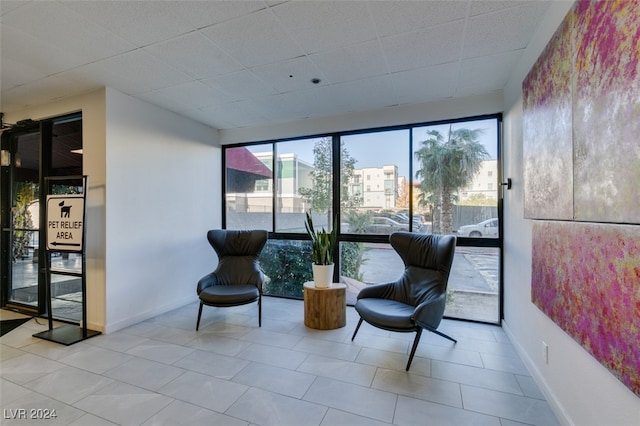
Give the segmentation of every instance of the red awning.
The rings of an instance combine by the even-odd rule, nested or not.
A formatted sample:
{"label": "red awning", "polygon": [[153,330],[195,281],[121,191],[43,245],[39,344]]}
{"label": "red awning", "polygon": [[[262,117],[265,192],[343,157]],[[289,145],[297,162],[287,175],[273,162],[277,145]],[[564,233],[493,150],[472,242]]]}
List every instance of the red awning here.
{"label": "red awning", "polygon": [[271,170],[257,158],[245,147],[239,147],[237,148],[231,148],[226,150],[226,166],[228,169],[232,169],[260,176],[266,178],[271,178],[272,174]]}

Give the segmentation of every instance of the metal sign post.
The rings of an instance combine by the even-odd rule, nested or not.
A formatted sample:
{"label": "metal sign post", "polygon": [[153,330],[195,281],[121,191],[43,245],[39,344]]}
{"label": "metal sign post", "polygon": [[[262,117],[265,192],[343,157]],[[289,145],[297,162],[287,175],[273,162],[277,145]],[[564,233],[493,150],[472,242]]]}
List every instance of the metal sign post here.
{"label": "metal sign post", "polygon": [[[46,285],[47,311],[49,323],[49,330],[32,335],[40,338],[62,344],[70,345],[100,334],[100,332],[87,329],[86,294],[86,260],[85,243],[86,233],[85,228],[86,208],[87,176],[66,176],[62,177],[45,177],[46,191],[50,191],[50,181],[59,180],[73,180],[82,179],[83,185],[82,194],[48,194],[45,212],[47,220],[46,239],[46,263],[45,267]],[[53,326],[51,279],[52,274],[73,276],[81,278],[82,288],[82,322],[81,326],[70,324],[55,328]],[[81,253],[82,265],[80,272],[52,269],[51,264],[51,252],[74,253]]]}

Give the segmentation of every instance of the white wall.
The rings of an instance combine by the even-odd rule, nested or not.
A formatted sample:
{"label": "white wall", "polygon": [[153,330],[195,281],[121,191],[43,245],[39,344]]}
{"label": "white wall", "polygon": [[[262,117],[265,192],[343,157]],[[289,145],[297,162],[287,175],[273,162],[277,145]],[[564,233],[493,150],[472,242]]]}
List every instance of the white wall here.
{"label": "white wall", "polygon": [[304,120],[286,124],[251,128],[232,129],[219,131],[219,143],[226,144],[266,140],[320,134],[339,131],[345,131],[435,121],[479,115],[498,113],[503,111],[503,92],[494,93],[463,98],[455,98],[422,104],[391,107],[371,112],[344,114],[336,116]]}
{"label": "white wall", "polygon": [[86,232],[86,249],[87,263],[86,267],[87,283],[87,292],[86,296],[88,323],[90,329],[103,331],[106,316],[105,281],[105,230],[104,226],[105,208],[105,143],[106,137],[105,114],[105,93],[104,88],[93,92],[47,104],[41,105],[18,111],[6,111],[5,121],[11,123],[26,119],[40,120],[81,111],[83,119],[83,171],[88,177]]}
{"label": "white wall", "polygon": [[[106,290],[107,300],[106,331],[110,332],[197,300],[195,290],[198,279],[210,271],[216,258],[206,239],[206,230],[221,226],[221,150],[216,145],[216,130],[107,88],[107,122],[106,165],[107,169],[106,260]],[[194,309],[194,328],[197,313]]]}
{"label": "white wall", "polygon": [[83,119],[83,170],[90,180],[87,201],[87,302],[88,328],[104,332],[111,332],[196,300],[195,288],[198,279],[211,270],[216,258],[206,239],[206,230],[221,226],[221,151],[217,144],[216,130],[107,88],[83,95],[19,111],[6,111],[5,122],[15,122],[28,118],[39,120],[81,111]]}
{"label": "white wall", "polygon": [[[621,425],[640,425],[640,399],[626,387],[577,343],[531,303],[531,220],[524,219],[523,198],[522,105],[522,81],[568,11],[572,2],[553,2],[536,35],[530,44],[505,90],[504,140],[505,176],[513,178],[513,190],[505,191],[504,248],[505,318],[503,324],[505,329],[562,423],[582,426]],[[549,345],[549,363],[544,363],[542,355],[542,341]]]}

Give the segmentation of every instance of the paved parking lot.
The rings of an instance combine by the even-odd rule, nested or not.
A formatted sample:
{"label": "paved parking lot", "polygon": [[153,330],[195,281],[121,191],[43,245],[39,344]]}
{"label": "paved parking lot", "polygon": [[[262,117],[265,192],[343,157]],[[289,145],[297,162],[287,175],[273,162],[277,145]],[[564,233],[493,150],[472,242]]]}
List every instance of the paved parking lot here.
{"label": "paved parking lot", "polygon": [[[449,281],[449,295],[445,315],[452,317],[481,321],[494,322],[499,322],[499,250],[495,248],[465,247],[457,247]],[[368,245],[368,249],[365,254],[365,262],[361,269],[365,283],[386,282],[394,281],[402,274],[403,264],[396,252],[389,246],[385,247],[378,245]],[[357,288],[352,291],[357,293]],[[355,301],[355,293],[352,300]]]}

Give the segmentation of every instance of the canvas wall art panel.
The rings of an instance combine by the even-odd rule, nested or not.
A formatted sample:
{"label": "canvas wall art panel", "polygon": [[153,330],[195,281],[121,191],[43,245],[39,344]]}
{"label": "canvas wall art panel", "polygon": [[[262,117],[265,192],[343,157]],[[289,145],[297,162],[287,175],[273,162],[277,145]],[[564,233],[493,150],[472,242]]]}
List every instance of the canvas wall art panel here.
{"label": "canvas wall art panel", "polygon": [[572,57],[571,38],[572,22],[569,15],[558,29],[523,82],[523,135],[524,177],[524,215],[528,218],[551,219],[573,219],[573,187],[572,134],[571,61]]}
{"label": "canvas wall art panel", "polygon": [[640,0],[608,1],[582,0],[575,4],[572,20],[575,26],[573,112],[574,156],[574,186],[575,219],[583,221],[629,223],[640,223]]}
{"label": "canvas wall art panel", "polygon": [[533,221],[532,296],[533,303],[580,344],[630,389],[640,397],[640,226],[552,221]]}

